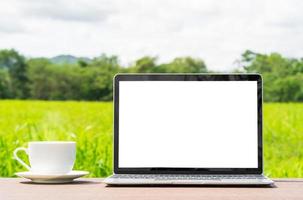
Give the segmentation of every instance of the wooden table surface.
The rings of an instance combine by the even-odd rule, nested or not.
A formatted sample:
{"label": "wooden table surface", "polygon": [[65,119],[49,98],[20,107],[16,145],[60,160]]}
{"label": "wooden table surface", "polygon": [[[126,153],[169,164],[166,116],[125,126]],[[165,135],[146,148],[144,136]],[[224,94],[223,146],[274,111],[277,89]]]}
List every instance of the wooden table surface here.
{"label": "wooden table surface", "polygon": [[190,187],[173,187],[169,186],[163,187],[106,187],[106,185],[102,183],[102,179],[92,179],[88,178],[84,179],[79,179],[73,183],[69,184],[34,184],[24,179],[16,178],[0,178],[0,200],[82,200],[95,200],[122,199],[126,200],[147,199],[153,199],[176,200],[180,199],[184,200],[199,199],[214,200],[218,199],[223,200],[227,199],[230,200],[249,199],[254,200],[260,199],[265,200],[276,200],[285,199],[290,200],[294,199],[303,200],[303,179],[275,179],[275,187],[258,187]]}

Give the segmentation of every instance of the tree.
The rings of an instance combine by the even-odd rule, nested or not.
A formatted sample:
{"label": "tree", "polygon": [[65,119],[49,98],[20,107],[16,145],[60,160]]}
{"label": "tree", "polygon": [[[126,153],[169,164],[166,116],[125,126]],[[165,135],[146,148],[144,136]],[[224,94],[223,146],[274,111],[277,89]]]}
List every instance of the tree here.
{"label": "tree", "polygon": [[13,96],[12,94],[11,81],[8,71],[9,70],[4,69],[0,69],[0,98],[3,99],[12,98]]}
{"label": "tree", "polygon": [[265,54],[260,54],[247,50],[242,55],[241,61],[243,72],[254,72],[261,73],[263,77],[264,83],[264,101],[282,102],[289,101],[302,101],[302,93],[303,87],[302,83],[303,69],[303,60],[301,59],[286,58],[281,55],[277,53]]}
{"label": "tree", "polygon": [[12,49],[10,50],[1,50],[0,53],[0,69],[7,69],[11,78],[12,94],[15,98],[24,98],[28,97],[29,93],[28,84],[27,71],[27,67],[26,62],[24,57],[20,55],[17,51],[16,51]]}
{"label": "tree", "polygon": [[158,71],[161,71],[169,73],[206,73],[207,71],[207,69],[205,63],[200,59],[196,59],[189,57],[178,57],[180,58],[176,58],[170,63],[161,65],[160,68],[163,69]]}
{"label": "tree", "polygon": [[87,83],[81,87],[86,87],[84,96],[88,99],[91,100],[106,100],[104,101],[112,100],[113,92],[112,87],[113,89],[113,79],[114,75],[120,72],[125,72],[125,68],[124,70],[119,64],[118,58],[115,56],[108,56],[104,54],[102,54],[102,55],[96,58],[88,65],[87,69],[88,69],[85,73],[86,79]]}
{"label": "tree", "polygon": [[136,61],[134,66],[128,68],[128,72],[133,73],[154,73],[159,71],[155,68],[157,68],[156,63],[157,58],[156,57],[152,57],[146,56],[136,60]]}
{"label": "tree", "polygon": [[299,74],[291,76],[275,80],[270,88],[267,88],[267,99],[271,101],[282,102],[298,102],[303,101],[303,74]]}

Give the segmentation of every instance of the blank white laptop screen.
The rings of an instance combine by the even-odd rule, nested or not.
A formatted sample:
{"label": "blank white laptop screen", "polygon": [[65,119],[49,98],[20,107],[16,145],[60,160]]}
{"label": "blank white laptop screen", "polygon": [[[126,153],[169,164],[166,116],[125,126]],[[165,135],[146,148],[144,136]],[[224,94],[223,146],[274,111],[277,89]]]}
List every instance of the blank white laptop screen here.
{"label": "blank white laptop screen", "polygon": [[257,117],[257,81],[120,81],[119,98],[119,160],[118,167],[123,168],[242,168],[258,168]]}

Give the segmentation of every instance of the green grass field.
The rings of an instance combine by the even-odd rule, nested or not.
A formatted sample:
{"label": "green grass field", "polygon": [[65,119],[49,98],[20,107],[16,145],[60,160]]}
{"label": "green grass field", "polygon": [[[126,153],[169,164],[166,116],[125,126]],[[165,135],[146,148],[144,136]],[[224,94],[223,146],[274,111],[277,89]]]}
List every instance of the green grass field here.
{"label": "green grass field", "polygon": [[[28,141],[47,140],[72,140],[77,142],[77,157],[75,169],[90,171],[90,177],[102,177],[110,174],[112,170],[112,103],[96,102],[75,102],[71,101],[67,102],[45,101],[5,101],[0,101],[0,176],[5,177],[14,177],[14,172],[26,170],[12,158],[12,153],[14,149],[20,146],[26,146]],[[265,104],[264,109],[264,139],[265,173],[272,177],[303,177],[303,103],[301,104]],[[22,158],[26,159],[25,154]]]}

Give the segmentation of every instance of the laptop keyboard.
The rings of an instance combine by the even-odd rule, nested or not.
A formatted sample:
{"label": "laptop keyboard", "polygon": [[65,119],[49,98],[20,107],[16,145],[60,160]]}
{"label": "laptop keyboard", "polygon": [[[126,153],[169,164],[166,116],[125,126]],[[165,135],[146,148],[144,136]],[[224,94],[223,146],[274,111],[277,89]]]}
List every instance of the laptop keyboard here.
{"label": "laptop keyboard", "polygon": [[112,178],[125,179],[148,179],[167,180],[212,180],[231,179],[263,179],[266,178],[262,175],[178,175],[164,174],[150,175],[144,174],[146,175],[136,174],[116,174],[112,176],[114,177]]}

